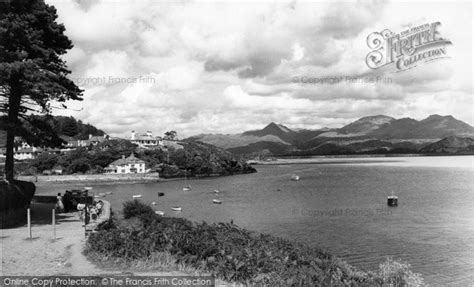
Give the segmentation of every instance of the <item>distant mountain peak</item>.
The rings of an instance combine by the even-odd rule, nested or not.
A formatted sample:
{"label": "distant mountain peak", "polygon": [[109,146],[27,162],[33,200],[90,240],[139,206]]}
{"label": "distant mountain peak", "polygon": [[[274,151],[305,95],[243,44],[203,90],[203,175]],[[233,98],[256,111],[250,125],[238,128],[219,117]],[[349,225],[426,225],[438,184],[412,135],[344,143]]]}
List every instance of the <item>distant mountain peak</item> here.
{"label": "distant mountain peak", "polygon": [[395,120],[394,118],[384,115],[376,115],[372,116],[363,117],[347,125],[340,129],[340,132],[344,134],[365,134],[373,130],[377,129],[381,126],[389,123]]}
{"label": "distant mountain peak", "polygon": [[266,126],[265,127],[264,129],[267,128],[279,127],[277,126],[279,125],[274,122],[272,122],[270,123]]}
{"label": "distant mountain peak", "polygon": [[359,122],[376,121],[381,121],[388,122],[396,119],[394,118],[389,116],[383,115],[372,115],[374,116],[369,116],[363,117],[359,119],[356,121],[354,122]]}
{"label": "distant mountain peak", "polygon": [[429,116],[423,121],[432,120],[444,120],[442,119],[451,120],[456,120],[452,115],[448,115],[444,116],[437,114],[433,114]]}
{"label": "distant mountain peak", "polygon": [[279,131],[277,130],[287,133],[293,132],[292,130],[285,126],[280,124],[274,123],[276,122],[272,122],[266,126],[263,130],[264,131]]}

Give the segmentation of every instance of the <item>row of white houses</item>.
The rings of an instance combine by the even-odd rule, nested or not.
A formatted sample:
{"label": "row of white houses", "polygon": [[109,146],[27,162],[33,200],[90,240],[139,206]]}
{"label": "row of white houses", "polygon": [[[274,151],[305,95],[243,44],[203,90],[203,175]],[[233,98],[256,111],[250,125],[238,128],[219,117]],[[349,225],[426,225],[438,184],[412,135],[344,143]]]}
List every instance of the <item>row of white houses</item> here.
{"label": "row of white houses", "polygon": [[[54,149],[45,149],[31,146],[19,137],[15,139],[16,143],[15,153],[14,156],[16,160],[29,160],[34,159],[41,153],[46,152],[60,154],[82,147],[86,147],[92,145],[96,145],[111,138],[107,135],[101,136],[95,136],[89,135],[88,140],[79,140],[65,136],[63,139],[66,143],[62,148]],[[148,131],[144,134],[137,134],[133,130],[129,139],[133,143],[144,149],[149,149],[158,148],[165,149],[169,148],[180,149],[184,148],[179,141],[167,139],[157,136],[153,136],[152,132]],[[104,170],[105,173],[144,173],[148,171],[146,168],[144,160],[137,159],[133,153],[129,157],[121,156],[123,157],[109,164]],[[0,158],[4,158],[6,151],[3,146],[0,150]],[[58,167],[57,170],[51,171],[51,174],[61,174],[62,170]]]}

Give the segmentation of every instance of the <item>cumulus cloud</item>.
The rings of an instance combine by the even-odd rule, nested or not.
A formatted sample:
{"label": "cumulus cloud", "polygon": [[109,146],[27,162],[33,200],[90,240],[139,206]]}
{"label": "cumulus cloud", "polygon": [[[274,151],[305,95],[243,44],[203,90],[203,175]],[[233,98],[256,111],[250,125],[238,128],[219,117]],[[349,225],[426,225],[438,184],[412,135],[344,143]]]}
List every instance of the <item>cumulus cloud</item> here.
{"label": "cumulus cloud", "polygon": [[[71,77],[85,90],[84,101],[69,103],[71,110],[64,112],[96,125],[112,135],[128,135],[130,130],[153,130],[157,134],[172,128],[185,136],[209,132],[232,133],[260,127],[272,121],[303,128],[336,127],[361,117],[373,114],[420,118],[432,113],[449,114],[472,124],[472,97],[472,72],[468,64],[472,59],[472,27],[466,26],[472,20],[471,3],[457,4],[441,3],[426,5],[417,3],[372,1],[317,2],[205,2],[196,1],[170,2],[138,1],[131,3],[124,1],[80,1],[48,0],[58,9],[59,21],[66,25],[66,33],[76,46],[64,57],[73,73]],[[436,21],[442,22],[442,34],[454,43],[448,49],[450,58],[432,62],[402,73],[395,73],[387,68],[372,70],[365,65],[365,58],[369,50],[365,42],[368,34],[388,28],[397,32],[411,26]],[[293,81],[302,77],[311,78],[339,77],[343,80],[336,83],[312,84]],[[348,77],[365,79],[379,77],[390,80],[383,82],[346,81]]]}

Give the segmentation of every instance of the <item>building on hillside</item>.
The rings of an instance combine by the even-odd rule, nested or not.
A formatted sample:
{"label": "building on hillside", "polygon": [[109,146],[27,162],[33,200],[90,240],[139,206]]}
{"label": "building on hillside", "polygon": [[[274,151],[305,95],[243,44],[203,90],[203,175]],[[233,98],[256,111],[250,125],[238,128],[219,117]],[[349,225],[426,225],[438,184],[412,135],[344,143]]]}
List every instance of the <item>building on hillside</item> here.
{"label": "building on hillside", "polygon": [[127,158],[123,155],[122,158],[115,161],[111,163],[104,169],[105,173],[115,173],[119,174],[132,173],[144,173],[146,172],[145,167],[145,162],[135,157],[133,153]]}
{"label": "building on hillside", "polygon": [[38,154],[42,153],[44,150],[40,148],[32,147],[28,147],[24,148],[19,148],[15,150],[14,154],[14,158],[17,160],[27,160],[34,159],[36,158]]}
{"label": "building on hillside", "polygon": [[52,168],[51,172],[56,175],[62,175],[64,170],[64,167],[60,165],[56,164],[58,165],[56,165]]}
{"label": "building on hillside", "polygon": [[102,136],[92,136],[90,133],[89,135],[89,139],[85,140],[86,146],[92,145],[94,146],[105,141],[109,139],[109,136],[106,134],[105,134]]}
{"label": "building on hillside", "polygon": [[61,137],[66,143],[61,151],[66,152],[81,147],[87,147],[91,145],[95,146],[96,145],[105,141],[109,139],[109,137],[106,133],[102,136],[93,136],[89,133],[89,138],[85,140],[75,139],[77,138],[66,136],[61,136]]}
{"label": "building on hillside", "polygon": [[134,130],[131,133],[130,141],[135,144],[136,144],[140,147],[145,148],[157,148],[161,146],[162,144],[162,138],[158,136],[153,136],[152,132],[147,130],[146,134],[136,134]]}

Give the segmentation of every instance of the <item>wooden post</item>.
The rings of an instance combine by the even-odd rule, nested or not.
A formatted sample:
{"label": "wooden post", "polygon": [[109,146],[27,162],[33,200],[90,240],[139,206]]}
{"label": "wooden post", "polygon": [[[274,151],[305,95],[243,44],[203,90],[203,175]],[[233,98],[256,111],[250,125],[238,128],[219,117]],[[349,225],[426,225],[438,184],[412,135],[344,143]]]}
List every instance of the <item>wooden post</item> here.
{"label": "wooden post", "polygon": [[52,217],[53,233],[53,234],[54,237],[52,238],[56,239],[56,228],[55,213],[55,209],[52,209]]}
{"label": "wooden post", "polygon": [[30,208],[28,208],[27,211],[27,219],[28,233],[29,239],[32,239],[31,221]]}

